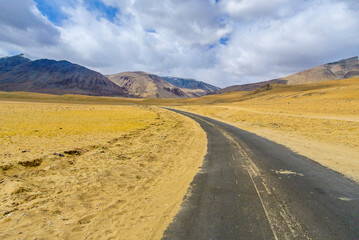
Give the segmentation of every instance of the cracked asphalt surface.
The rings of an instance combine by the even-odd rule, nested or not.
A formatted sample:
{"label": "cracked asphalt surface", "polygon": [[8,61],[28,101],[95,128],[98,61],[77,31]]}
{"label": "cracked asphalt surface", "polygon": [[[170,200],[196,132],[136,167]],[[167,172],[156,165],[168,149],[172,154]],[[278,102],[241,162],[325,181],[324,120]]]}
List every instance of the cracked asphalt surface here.
{"label": "cracked asphalt surface", "polygon": [[167,109],[192,118],[198,122],[207,134],[208,142],[208,151],[202,167],[195,177],[182,204],[181,209],[164,233],[163,239],[198,239],[305,239],[359,239],[359,185],[340,174],[322,166],[316,162],[295,153],[283,146],[248,132],[210,118],[174,109]]}

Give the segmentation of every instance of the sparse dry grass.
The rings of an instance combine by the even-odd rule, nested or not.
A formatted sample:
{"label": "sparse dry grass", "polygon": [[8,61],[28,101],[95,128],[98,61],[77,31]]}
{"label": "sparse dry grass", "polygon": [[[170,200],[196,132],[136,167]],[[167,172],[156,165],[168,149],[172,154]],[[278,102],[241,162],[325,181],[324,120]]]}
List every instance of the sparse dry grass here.
{"label": "sparse dry grass", "polygon": [[62,152],[71,149],[100,144],[116,137],[123,133],[145,128],[155,121],[158,116],[155,112],[142,108],[137,108],[126,106],[102,106],[59,104],[7,102],[0,102],[0,143],[2,147],[0,154],[0,162],[18,161],[23,159],[40,158],[56,152]]}
{"label": "sparse dry grass", "polygon": [[196,123],[186,118],[167,111],[152,107],[84,105],[49,103],[0,102],[0,138],[1,142],[0,157],[0,239],[111,239],[160,239],[164,230],[178,210],[184,194],[202,162],[206,149],[206,135]]}
{"label": "sparse dry grass", "polygon": [[359,182],[359,78],[334,81],[313,84],[293,86],[277,86],[269,91],[260,91],[248,93],[238,92],[229,93],[215,96],[208,96],[205,100],[216,104],[189,105],[178,107],[185,110],[208,116],[224,121],[282,144],[301,154],[309,157],[328,167],[338,171]]}
{"label": "sparse dry grass", "polygon": [[[104,238],[129,239],[158,239],[177,211],[190,182],[200,166],[206,150],[205,134],[196,123],[180,115],[153,107],[125,106],[119,104],[133,104],[177,106],[182,109],[208,116],[229,123],[277,142],[328,167],[340,172],[359,182],[359,78],[293,86],[279,85],[268,91],[236,92],[193,99],[129,99],[68,95],[60,96],[31,93],[0,93],[0,139],[1,143],[0,156],[0,238],[75,239],[100,239]],[[11,102],[16,100],[28,102]]]}

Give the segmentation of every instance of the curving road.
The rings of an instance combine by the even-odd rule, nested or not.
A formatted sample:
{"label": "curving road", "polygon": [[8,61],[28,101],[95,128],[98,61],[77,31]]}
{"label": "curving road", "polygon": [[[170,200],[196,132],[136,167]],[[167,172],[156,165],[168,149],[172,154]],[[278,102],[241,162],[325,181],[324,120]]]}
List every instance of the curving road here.
{"label": "curving road", "polygon": [[192,118],[200,124],[207,134],[208,142],[208,151],[201,170],[195,177],[182,204],[181,209],[164,233],[163,239],[175,240],[206,239],[251,239],[255,240],[264,239],[351,239],[359,239],[359,185],[346,178],[340,174],[328,169],[309,159],[293,152],[285,147],[251,133],[209,118],[190,113],[172,109],[168,109]]}

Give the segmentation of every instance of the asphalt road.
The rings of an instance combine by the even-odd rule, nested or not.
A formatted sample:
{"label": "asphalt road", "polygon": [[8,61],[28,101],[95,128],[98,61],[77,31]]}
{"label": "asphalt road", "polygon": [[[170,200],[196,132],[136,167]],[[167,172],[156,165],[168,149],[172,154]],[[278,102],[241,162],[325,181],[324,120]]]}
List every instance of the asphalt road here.
{"label": "asphalt road", "polygon": [[305,157],[297,154],[283,146],[251,133],[209,118],[177,110],[171,110],[187,116],[198,122],[207,134],[208,142],[208,151],[201,169],[194,179],[179,212],[164,233],[163,239],[175,240],[226,239],[319,239],[330,240],[359,239],[359,185],[340,174],[328,169]]}

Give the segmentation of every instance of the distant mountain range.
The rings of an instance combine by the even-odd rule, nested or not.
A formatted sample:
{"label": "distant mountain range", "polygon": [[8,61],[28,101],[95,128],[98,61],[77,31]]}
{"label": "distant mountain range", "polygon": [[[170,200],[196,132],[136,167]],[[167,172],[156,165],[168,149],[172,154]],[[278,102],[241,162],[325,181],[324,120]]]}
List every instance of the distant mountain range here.
{"label": "distant mountain range", "polygon": [[335,80],[349,78],[359,76],[359,62],[358,57],[354,57],[345,59],[335,62],[317,66],[303,71],[301,72],[284,77],[267,81],[241,85],[236,85],[227,87],[214,92],[213,93],[217,94],[234,91],[249,91],[254,90],[263,86],[274,83],[283,84],[301,84],[318,82],[331,80]]}
{"label": "distant mountain range", "polygon": [[241,85],[230,86],[223,89],[214,86],[197,80],[174,77],[160,77],[153,74],[142,72],[124,72],[108,76],[102,74],[79,65],[66,61],[58,61],[46,59],[41,59],[32,61],[21,54],[16,56],[0,58],[0,91],[15,91],[34,92],[54,94],[76,94],[98,96],[112,96],[127,97],[150,98],[185,98],[198,97],[210,94],[217,94],[234,91],[250,91],[272,83],[283,84],[301,84],[348,78],[359,76],[359,62],[358,57],[354,57],[314,67],[304,71],[284,77],[267,81]]}
{"label": "distant mountain range", "polygon": [[[194,80],[188,80],[192,84],[192,88],[188,88],[184,87],[186,80],[183,79],[182,85],[172,83],[163,78],[156,75],[143,72],[124,72],[108,76],[109,79],[119,86],[125,88],[131,95],[142,98],[183,98],[198,97],[206,95],[209,91],[204,90],[201,86],[205,86],[201,82]],[[198,82],[197,86],[194,85]]]}
{"label": "distant mountain range", "polygon": [[17,56],[1,58],[0,61],[0,91],[19,91],[34,92],[54,94],[77,94],[99,96],[128,96],[127,90],[115,84],[101,74],[86,68],[82,66],[65,61],[59,61],[43,59],[32,61],[26,58],[22,55],[17,55]]}
{"label": "distant mountain range", "polygon": [[[77,94],[99,96],[115,96],[128,97],[151,98],[184,98],[205,96],[208,92],[219,89],[211,85],[191,79],[182,79],[173,84],[156,75],[142,72],[128,72],[111,75],[107,77],[102,74],[86,68],[82,66],[65,61],[58,61],[46,59],[42,59],[33,61],[21,54],[16,56],[0,58],[0,91],[17,91],[34,92],[54,94]],[[174,78],[168,77],[168,79],[181,79],[179,78]]]}
{"label": "distant mountain range", "polygon": [[161,77],[161,78],[170,83],[178,87],[192,89],[201,89],[207,92],[210,92],[219,90],[220,88],[201,81],[199,81],[192,79],[182,78],[174,77],[170,77],[166,76],[168,77]]}

